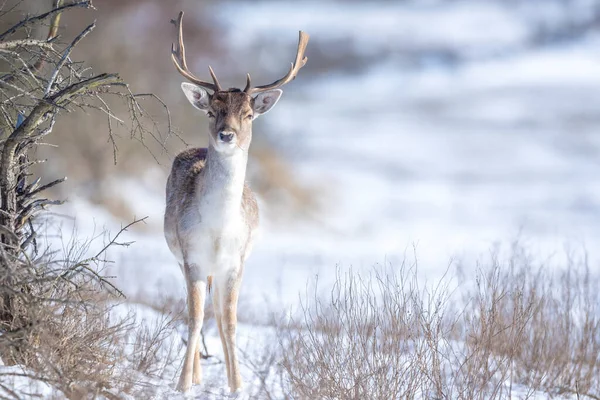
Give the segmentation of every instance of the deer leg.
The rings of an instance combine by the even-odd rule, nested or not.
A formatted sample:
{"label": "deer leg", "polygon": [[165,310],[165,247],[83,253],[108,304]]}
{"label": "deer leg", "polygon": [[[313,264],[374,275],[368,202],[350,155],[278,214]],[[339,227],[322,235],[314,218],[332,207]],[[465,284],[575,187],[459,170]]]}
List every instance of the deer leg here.
{"label": "deer leg", "polygon": [[236,392],[242,385],[237,356],[236,341],[237,313],[237,307],[241,277],[241,273],[234,276],[226,278],[225,284],[220,288],[221,292],[221,301],[222,315],[221,319],[223,336],[225,337],[225,347],[227,347],[227,356],[229,376],[229,385],[231,392]]}
{"label": "deer leg", "polygon": [[223,313],[222,312],[220,293],[219,289],[216,284],[213,288],[213,303],[215,318],[217,325],[223,349],[224,359],[228,381],[228,385],[231,386],[231,374],[229,362],[229,358],[227,345],[223,329],[222,318]]}
{"label": "deer leg", "polygon": [[[194,354],[193,371],[192,384],[200,384],[202,379],[202,368],[200,362],[200,354],[201,338],[199,337],[197,344],[197,348]],[[185,274],[184,264],[178,263],[183,273]],[[190,315],[190,321],[192,320],[191,313]],[[187,303],[190,304],[189,298]],[[204,306],[201,307],[204,309]]]}
{"label": "deer leg", "polygon": [[193,371],[192,382],[194,384],[200,384],[202,380],[202,368],[200,360],[200,345],[201,337],[199,337],[196,346],[194,353]]}
{"label": "deer leg", "polygon": [[177,389],[184,392],[188,391],[191,387],[192,383],[200,383],[202,374],[199,360],[196,364],[195,357],[198,356],[200,336],[204,315],[204,305],[206,293],[206,281],[202,280],[192,280],[186,277],[188,293],[188,310],[189,314],[188,343],[183,366]]}

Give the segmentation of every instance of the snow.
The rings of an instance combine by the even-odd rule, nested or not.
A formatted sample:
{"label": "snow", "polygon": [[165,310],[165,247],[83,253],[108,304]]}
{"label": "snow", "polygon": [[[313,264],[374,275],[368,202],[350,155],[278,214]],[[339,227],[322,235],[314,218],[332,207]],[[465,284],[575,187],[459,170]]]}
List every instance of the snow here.
{"label": "snow", "polygon": [[[452,5],[424,5],[389,3],[380,3],[375,6],[368,3],[356,3],[342,7],[336,2],[304,2],[300,7],[293,1],[277,2],[268,1],[257,3],[246,3],[232,2],[219,6],[215,11],[223,25],[238,27],[227,31],[227,40],[237,48],[242,49],[271,36],[286,38],[292,30],[303,30],[311,34],[317,41],[345,42],[350,41],[355,48],[367,55],[403,49],[462,47],[467,52],[493,52],[506,47],[520,46],[529,33],[525,22],[516,17],[509,7],[491,3],[459,2]],[[437,29],[424,29],[433,26]],[[277,18],[278,14],[285,17]]]}
{"label": "snow", "polygon": [[[173,334],[169,335],[161,345],[157,355],[159,359],[170,361],[158,375],[153,375],[150,379],[142,377],[145,386],[146,394],[177,399],[186,397],[175,390],[185,351],[183,338],[187,338],[187,332],[184,325],[180,323]],[[207,399],[227,397],[229,393],[227,382],[221,342],[216,332],[217,328],[213,321],[207,321],[204,327],[207,348],[211,357],[203,362],[203,371],[204,387],[195,385],[187,396],[196,398],[201,395]],[[242,322],[238,324],[237,339],[241,362],[241,374],[248,387],[252,388],[258,378],[252,368],[252,363],[258,363],[265,350],[270,348],[277,342],[275,338],[275,328],[268,326],[253,325]],[[115,306],[112,310],[111,318],[116,322],[120,320],[133,318],[138,330],[145,329],[152,333],[159,327],[164,325],[172,316],[168,316],[145,305],[130,303],[123,303]],[[133,346],[129,353],[134,351]]]}
{"label": "snow", "polygon": [[13,393],[5,390],[5,387],[15,393],[26,393],[33,398],[47,398],[51,396],[62,396],[62,393],[46,383],[37,380],[32,377],[28,370],[18,365],[6,366],[0,359],[0,381],[4,387],[0,386],[0,395],[4,398],[12,398]]}

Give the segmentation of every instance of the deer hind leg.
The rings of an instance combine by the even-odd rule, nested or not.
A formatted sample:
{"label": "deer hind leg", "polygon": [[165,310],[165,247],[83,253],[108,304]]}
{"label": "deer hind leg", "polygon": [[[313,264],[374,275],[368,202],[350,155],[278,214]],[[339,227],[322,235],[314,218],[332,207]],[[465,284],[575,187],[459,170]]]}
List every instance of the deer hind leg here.
{"label": "deer hind leg", "polygon": [[204,315],[204,306],[206,294],[206,280],[192,280],[186,276],[188,295],[188,308],[189,316],[188,339],[188,345],[185,356],[183,367],[177,388],[178,390],[186,392],[191,388],[192,383],[200,383],[202,375],[201,366],[199,358],[199,349],[200,337]]}
{"label": "deer hind leg", "polygon": [[240,284],[241,282],[241,274],[235,274],[235,276],[227,277],[219,289],[220,293],[220,304],[222,313],[221,320],[222,339],[224,336],[224,349],[226,346],[226,360],[228,367],[228,379],[231,392],[235,392],[241,388],[242,384],[237,356],[236,341],[237,313],[237,308]]}
{"label": "deer hind leg", "polygon": [[192,382],[194,384],[200,384],[202,380],[202,368],[200,358],[200,344],[201,338],[198,338],[198,339],[194,353],[193,371]]}
{"label": "deer hind leg", "polygon": [[231,373],[229,365],[229,357],[227,345],[223,329],[222,318],[223,315],[221,303],[221,292],[216,284],[213,288],[213,304],[215,319],[217,324],[218,330],[222,345],[224,355],[224,359],[228,381],[228,386],[231,386]]}

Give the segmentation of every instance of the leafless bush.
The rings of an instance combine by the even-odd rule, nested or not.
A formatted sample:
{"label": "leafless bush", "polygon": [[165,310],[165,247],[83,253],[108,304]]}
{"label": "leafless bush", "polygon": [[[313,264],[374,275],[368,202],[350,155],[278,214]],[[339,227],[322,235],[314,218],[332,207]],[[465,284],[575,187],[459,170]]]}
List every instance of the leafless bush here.
{"label": "leafless bush", "polygon": [[[507,390],[499,383],[508,381],[553,394],[576,394],[592,398],[600,396],[600,276],[592,274],[585,255],[580,259],[569,256],[566,267],[554,269],[536,266],[522,249],[517,248],[507,263],[501,263],[495,255],[491,260],[491,267],[479,273],[475,289],[465,291],[464,297],[472,299],[466,309],[462,338],[470,359],[465,364],[466,370],[460,372],[464,378],[474,376],[470,370],[479,370],[479,377],[497,377],[496,391]],[[471,360],[480,359],[478,366],[473,366]]]}
{"label": "leafless bush", "polygon": [[7,273],[10,279],[3,275],[0,290],[2,294],[9,295],[11,308],[4,308],[6,319],[0,322],[0,357],[5,365],[19,365],[22,371],[15,375],[14,371],[0,371],[0,383],[8,381],[9,386],[0,386],[0,394],[9,387],[15,378],[25,377],[32,382],[38,381],[46,383],[69,398],[79,398],[85,394],[99,394],[114,386],[115,367],[121,358],[125,334],[132,328],[129,319],[111,321],[109,317],[112,306],[111,301],[119,296],[119,292],[102,273],[104,268],[106,252],[110,247],[127,244],[119,241],[119,237],[130,225],[111,238],[96,254],[85,257],[80,256],[88,252],[93,240],[83,241],[74,238],[66,244],[63,251],[52,251],[49,247],[37,258],[29,259],[24,256],[3,265],[3,273]]}
{"label": "leafless bush", "polygon": [[[473,279],[462,275],[446,277],[435,286],[419,286],[414,268],[403,265],[396,271],[380,269],[368,276],[349,273],[339,275],[329,298],[325,301],[316,291],[301,308],[301,317],[279,328],[282,355],[281,370],[284,391],[294,398],[319,399],[403,399],[418,398],[447,399],[507,399],[516,394],[528,398],[536,391],[557,395],[569,394],[596,399],[600,397],[600,277],[591,273],[586,259],[578,260],[570,258],[566,266],[558,269],[535,265],[523,250],[516,247],[511,258],[505,261],[493,254],[490,263],[479,267]],[[456,289],[450,290],[451,277],[462,283]]]}
{"label": "leafless bush", "polygon": [[364,277],[350,273],[338,276],[329,299],[325,302],[316,294],[309,300],[313,303],[303,305],[303,320],[294,322],[282,330],[284,347],[283,356],[283,366],[287,375],[289,386],[287,390],[301,398],[340,399],[370,399],[415,398],[422,382],[417,358],[422,339],[419,327],[419,316],[415,311],[413,302],[417,297],[414,284],[410,279],[408,268],[398,275],[380,274]]}
{"label": "leafless bush", "polygon": [[[107,301],[121,294],[102,273],[107,248],[128,244],[117,241],[119,237],[131,224],[125,227],[93,256],[87,256],[91,243],[74,239],[62,251],[40,246],[39,240],[47,234],[37,218],[46,207],[61,202],[40,197],[41,192],[65,180],[61,178],[41,186],[40,179],[31,179],[31,167],[41,162],[35,158],[37,148],[52,131],[57,118],[66,113],[92,110],[105,114],[108,121],[107,137],[112,143],[116,158],[115,125],[126,125],[125,120],[112,112],[108,100],[111,96],[127,104],[130,136],[142,142],[148,137],[160,141],[153,119],[149,117],[141,101],[152,97],[161,104],[160,100],[150,95],[135,95],[117,74],[94,73],[87,67],[71,58],[72,50],[96,27],[92,23],[67,43],[61,43],[57,35],[62,12],[76,8],[93,8],[90,0],[53,0],[51,9],[37,14],[23,16],[21,20],[0,34],[0,62],[4,71],[0,76],[0,214],[0,355],[4,365],[20,365],[24,372],[17,375],[48,383],[70,398],[80,398],[86,394],[101,394],[114,385],[115,366],[122,355],[122,339],[127,331],[128,321],[111,322],[108,317],[110,306]],[[40,25],[48,26],[46,35],[41,39],[32,36],[33,28]],[[0,381],[0,389],[14,397],[20,395]],[[0,17],[7,16],[5,1],[0,7]]]}

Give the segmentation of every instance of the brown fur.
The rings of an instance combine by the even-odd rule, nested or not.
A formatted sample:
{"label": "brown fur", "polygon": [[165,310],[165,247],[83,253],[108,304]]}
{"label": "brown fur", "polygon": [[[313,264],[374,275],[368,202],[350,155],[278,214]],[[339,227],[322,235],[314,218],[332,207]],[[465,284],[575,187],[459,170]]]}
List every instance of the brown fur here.
{"label": "brown fur", "polygon": [[246,150],[248,149],[252,138],[252,120],[246,119],[247,115],[252,115],[252,109],[254,105],[254,99],[248,95],[236,89],[230,89],[230,91],[224,92],[217,92],[210,97],[210,111],[215,117],[209,119],[209,133],[215,140],[218,132],[225,131],[235,132],[239,141],[238,146]]}
{"label": "brown fur", "polygon": [[[197,188],[196,181],[198,177],[203,171],[206,164],[208,148],[192,148],[183,151],[176,156],[172,165],[171,173],[168,178],[166,189],[167,204],[167,208],[172,207],[178,209],[182,201],[191,201],[195,195]],[[259,221],[259,212],[256,199],[252,191],[249,186],[245,183],[242,196],[242,210],[248,226],[252,232],[258,227]],[[164,219],[177,216],[174,214],[170,216],[166,214]]]}

